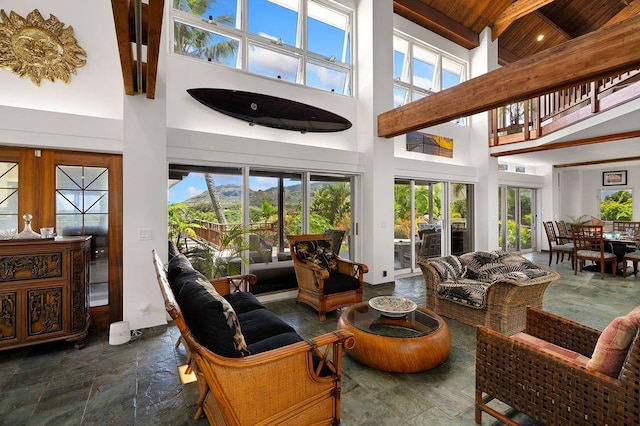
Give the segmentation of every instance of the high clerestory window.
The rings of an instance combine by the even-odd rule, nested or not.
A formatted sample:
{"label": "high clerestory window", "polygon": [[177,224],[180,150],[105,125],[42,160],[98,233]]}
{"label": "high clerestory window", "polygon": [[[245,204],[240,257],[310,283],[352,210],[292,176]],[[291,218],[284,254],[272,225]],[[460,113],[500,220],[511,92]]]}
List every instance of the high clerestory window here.
{"label": "high clerestory window", "polygon": [[396,31],[393,40],[394,52],[393,61],[394,67],[393,71],[394,83],[394,108],[422,98],[431,94],[457,85],[467,79],[467,64],[463,61],[447,54],[415,39]]}
{"label": "high clerestory window", "polygon": [[273,78],[317,88],[350,96],[352,92],[352,11],[325,0],[173,0],[173,49],[174,53]]}

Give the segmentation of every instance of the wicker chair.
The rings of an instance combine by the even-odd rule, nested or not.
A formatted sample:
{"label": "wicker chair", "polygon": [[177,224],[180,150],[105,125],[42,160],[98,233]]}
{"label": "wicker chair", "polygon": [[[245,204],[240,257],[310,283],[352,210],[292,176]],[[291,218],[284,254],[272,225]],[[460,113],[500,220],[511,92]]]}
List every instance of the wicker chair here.
{"label": "wicker chair", "polygon": [[298,287],[297,301],[307,304],[317,310],[321,321],[325,321],[327,313],[339,308],[362,302],[363,292],[363,275],[369,271],[367,265],[341,258],[333,252],[332,241],[325,234],[305,234],[288,236]]}
{"label": "wicker chair", "polygon": [[591,357],[601,332],[561,317],[531,307],[527,311],[526,334],[557,346],[560,352],[570,352],[576,357],[551,354],[542,347],[530,345],[523,341],[502,335],[484,327],[478,327],[476,345],[476,375],[475,422],[480,424],[483,411],[509,425],[517,425],[514,420],[488,405],[491,400],[496,399],[535,420],[548,425],[640,425],[640,335],[636,332],[618,377],[613,377],[586,367],[578,360],[582,357]]}
{"label": "wicker chair", "polygon": [[573,243],[562,243],[559,239],[556,233],[553,222],[549,221],[543,222],[549,246],[549,267],[552,261],[554,251],[556,254],[556,264],[557,264],[561,254],[562,256],[562,261],[564,261],[565,254],[567,254],[570,260],[572,258],[574,249]]}
{"label": "wicker chair", "polygon": [[[191,359],[191,365],[196,375],[199,391],[198,408],[194,418],[198,420],[204,413],[211,425],[255,425],[306,424],[340,424],[340,397],[343,348],[353,348],[354,341],[353,336],[349,331],[336,331],[260,353],[239,358],[231,358],[218,355],[201,345],[196,339],[186,324],[181,310],[171,289],[162,263],[154,249],[153,261],[158,281],[165,303],[165,307],[181,333],[181,339]],[[255,282],[255,275],[240,275],[210,280],[221,296],[240,289],[244,283]]]}
{"label": "wicker chair", "polygon": [[[560,278],[559,274],[546,268],[540,267],[548,275],[522,281],[506,278],[502,278],[493,282],[486,291],[484,307],[477,307],[455,301],[441,295],[438,290],[441,283],[441,278],[439,273],[430,261],[438,260],[438,258],[418,262],[425,282],[426,290],[426,296],[425,307],[432,310],[436,313],[473,326],[482,325],[498,332],[510,335],[523,330],[525,326],[527,306],[542,307],[544,292],[551,282]],[[513,258],[525,259],[520,256],[513,254]]]}
{"label": "wicker chair", "polygon": [[423,233],[422,235],[419,253],[418,258],[421,260],[441,256],[441,241],[442,237],[441,232],[433,232],[429,233]]}
{"label": "wicker chair", "polygon": [[604,251],[605,244],[602,225],[585,225],[571,224],[571,230],[574,247],[574,275],[577,274],[578,268],[582,271],[586,260],[599,263],[601,279],[604,279],[604,275],[606,263],[612,263],[611,267],[614,278],[617,272],[617,256],[613,253]]}

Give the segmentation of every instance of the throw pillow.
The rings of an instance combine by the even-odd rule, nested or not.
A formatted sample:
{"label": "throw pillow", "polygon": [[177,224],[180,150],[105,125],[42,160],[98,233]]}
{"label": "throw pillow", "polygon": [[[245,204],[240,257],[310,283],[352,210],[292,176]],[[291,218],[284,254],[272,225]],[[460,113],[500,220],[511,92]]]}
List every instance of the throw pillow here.
{"label": "throw pillow", "polygon": [[602,332],[597,342],[592,356],[586,367],[589,369],[601,372],[617,379],[624,362],[630,345],[637,332],[637,324],[627,316],[615,318]]}
{"label": "throw pillow", "polygon": [[337,271],[337,260],[330,240],[311,240],[309,241],[299,241],[295,243],[293,249],[296,256],[299,260],[312,264],[331,271]]}
{"label": "throw pillow", "polygon": [[190,262],[183,253],[173,257],[169,262],[167,268],[167,278],[174,293],[176,295],[179,293],[180,289],[174,287],[176,279],[182,274],[186,272],[191,272],[195,271]]}
{"label": "throw pillow", "polygon": [[439,276],[441,282],[450,280],[452,281],[456,281],[466,276],[466,267],[463,266],[457,256],[445,256],[443,257],[427,259],[427,263],[431,265],[435,269]]}
{"label": "throw pillow", "polygon": [[197,277],[185,282],[178,296],[178,302],[188,326],[198,341],[204,346],[218,355],[230,357],[239,357],[250,354],[241,331],[237,316],[228,301],[218,294],[210,283],[203,278]]}

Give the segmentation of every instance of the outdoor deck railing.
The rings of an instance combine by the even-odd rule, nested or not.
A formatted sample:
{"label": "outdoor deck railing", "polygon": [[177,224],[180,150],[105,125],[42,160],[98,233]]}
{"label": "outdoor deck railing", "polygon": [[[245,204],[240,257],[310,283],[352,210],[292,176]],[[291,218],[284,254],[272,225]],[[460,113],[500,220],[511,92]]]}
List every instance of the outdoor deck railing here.
{"label": "outdoor deck railing", "polygon": [[[196,220],[195,223],[198,223],[199,227],[194,228],[197,238],[210,242],[215,247],[220,247],[222,242],[222,238],[225,232],[230,229],[243,226],[242,224],[236,223],[221,224],[202,220]],[[277,228],[277,222],[258,222],[250,224],[248,228],[251,233],[256,233],[260,234],[266,232],[275,232]]]}

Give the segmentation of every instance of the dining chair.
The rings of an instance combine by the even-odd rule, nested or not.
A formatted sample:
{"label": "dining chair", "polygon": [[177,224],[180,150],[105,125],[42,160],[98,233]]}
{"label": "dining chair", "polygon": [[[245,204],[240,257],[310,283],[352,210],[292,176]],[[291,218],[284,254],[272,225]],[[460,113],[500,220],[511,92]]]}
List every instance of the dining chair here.
{"label": "dining chair", "polygon": [[579,265],[581,273],[584,266],[584,262],[588,260],[599,263],[601,279],[604,279],[605,263],[611,263],[612,273],[615,278],[617,271],[617,257],[614,253],[604,251],[605,244],[602,225],[585,225],[571,224],[571,231],[574,247],[574,275],[576,275]]}
{"label": "dining chair", "polygon": [[549,246],[549,267],[551,264],[554,251],[556,254],[556,264],[557,264],[561,255],[562,255],[561,259],[563,260],[566,253],[571,261],[573,256],[574,248],[573,243],[562,243],[559,239],[552,221],[545,221],[543,223],[547,237]]}
{"label": "dining chair", "polygon": [[560,220],[562,221],[556,221],[557,233],[558,238],[558,242],[562,244],[567,243],[572,243],[571,233],[569,225],[564,221]]}
{"label": "dining chair", "polygon": [[625,277],[626,279],[627,273],[627,261],[631,261],[633,265],[633,275],[637,277],[638,266],[638,262],[640,262],[640,250],[636,250],[636,251],[628,253],[625,254],[623,260],[623,277]]}
{"label": "dining chair", "polygon": [[626,236],[637,236],[640,231],[640,222],[620,221],[613,221],[613,232],[617,232],[622,234],[626,234]]}

